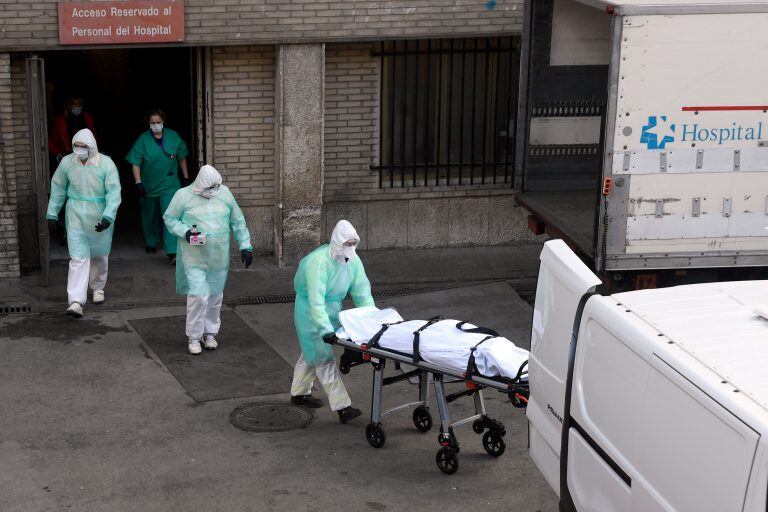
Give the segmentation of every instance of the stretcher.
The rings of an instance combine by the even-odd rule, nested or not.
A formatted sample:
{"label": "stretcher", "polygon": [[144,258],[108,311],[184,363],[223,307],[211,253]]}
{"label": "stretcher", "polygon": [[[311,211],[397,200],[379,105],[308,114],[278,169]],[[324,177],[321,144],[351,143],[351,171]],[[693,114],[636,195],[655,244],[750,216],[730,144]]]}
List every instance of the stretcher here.
{"label": "stretcher", "polygon": [[[353,367],[370,363],[373,369],[373,377],[370,421],[365,430],[366,440],[375,448],[382,448],[386,441],[386,434],[382,426],[382,420],[390,414],[413,408],[413,423],[419,432],[428,432],[434,426],[429,406],[429,388],[434,386],[435,398],[440,420],[439,447],[436,456],[436,463],[440,470],[449,475],[458,471],[460,446],[454,431],[456,427],[471,423],[473,431],[482,436],[482,445],[488,454],[495,457],[501,456],[506,449],[504,424],[487,414],[483,392],[486,388],[506,394],[515,407],[526,408],[528,398],[527,360],[521,364],[513,378],[502,376],[491,377],[480,375],[474,358],[476,346],[471,352],[464,369],[459,369],[431,363],[419,357],[418,338],[423,331],[440,319],[434,318],[426,322],[422,328],[413,333],[415,350],[410,353],[388,349],[379,345],[375,336],[367,343],[360,343],[345,338],[343,334],[328,338],[326,342],[344,347],[344,353],[340,360],[340,371],[345,374]],[[387,386],[410,379],[418,379],[418,399],[386,410],[382,409],[383,389]],[[453,422],[449,413],[448,404],[465,397],[473,397],[474,415]],[[450,394],[446,393],[445,384],[448,379],[464,382],[465,389]],[[399,374],[383,377],[387,361],[392,361]],[[388,325],[382,325],[381,333],[387,330]],[[495,336],[489,335],[483,341]],[[403,367],[413,368],[406,371]]]}

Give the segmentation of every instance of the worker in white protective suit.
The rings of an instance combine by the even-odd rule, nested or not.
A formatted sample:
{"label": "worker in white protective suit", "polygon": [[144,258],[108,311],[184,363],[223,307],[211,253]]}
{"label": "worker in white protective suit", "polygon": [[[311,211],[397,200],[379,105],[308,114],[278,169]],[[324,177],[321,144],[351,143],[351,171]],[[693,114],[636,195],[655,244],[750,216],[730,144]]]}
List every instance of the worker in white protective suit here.
{"label": "worker in white protective suit", "polygon": [[99,153],[93,133],[88,129],[81,129],[72,138],[73,153],[62,158],[52,178],[50,198],[46,215],[50,229],[55,229],[59,212],[66,200],[65,218],[70,259],[67,289],[69,305],[65,313],[78,319],[83,316],[83,306],[86,302],[88,286],[93,292],[93,302],[97,304],[105,302],[104,290],[108,273],[108,258],[111,248],[116,213],[121,201],[121,187],[117,169],[111,158]]}
{"label": "worker in white protective suit", "polygon": [[295,368],[291,392],[291,403],[313,408],[321,407],[321,402],[310,394],[316,377],[328,397],[331,409],[338,412],[342,424],[360,415],[361,410],[351,407],[351,401],[336,365],[331,343],[335,332],[340,327],[339,318],[343,299],[350,293],[356,307],[374,306],[370,284],[362,263],[356,251],[360,238],[352,225],[347,220],[340,220],[334,228],[330,243],[322,245],[302,259],[294,279],[295,297],[294,321],[302,351]]}
{"label": "worker in white protective suit", "polygon": [[219,345],[215,337],[220,329],[220,311],[230,264],[230,230],[238,244],[242,261],[247,269],[253,261],[251,240],[242,212],[228,187],[222,185],[222,177],[213,166],[203,165],[192,185],[177,190],[163,216],[167,229],[179,238],[176,271],[176,292],[187,296],[187,310],[186,331],[189,353],[196,355],[202,353],[201,342],[206,350],[215,350]]}

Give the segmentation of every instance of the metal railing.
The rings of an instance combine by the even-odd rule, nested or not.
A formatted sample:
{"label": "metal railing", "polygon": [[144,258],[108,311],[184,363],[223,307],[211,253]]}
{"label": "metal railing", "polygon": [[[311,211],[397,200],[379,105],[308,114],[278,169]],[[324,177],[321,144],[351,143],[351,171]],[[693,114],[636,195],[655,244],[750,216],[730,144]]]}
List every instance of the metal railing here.
{"label": "metal railing", "polygon": [[517,99],[519,64],[519,39],[512,37],[397,41],[383,41],[375,55],[381,56],[380,164],[372,168],[379,170],[379,186],[383,188],[504,183],[514,186],[515,114]]}

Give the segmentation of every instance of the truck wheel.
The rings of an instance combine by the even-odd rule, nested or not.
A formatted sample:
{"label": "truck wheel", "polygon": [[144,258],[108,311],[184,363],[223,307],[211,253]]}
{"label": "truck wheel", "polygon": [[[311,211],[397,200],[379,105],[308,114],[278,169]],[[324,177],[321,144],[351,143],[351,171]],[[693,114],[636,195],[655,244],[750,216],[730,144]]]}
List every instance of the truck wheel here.
{"label": "truck wheel", "polygon": [[505,452],[506,444],[503,437],[499,431],[487,431],[483,437],[482,442],[484,448],[487,453],[492,456],[497,457],[501,456]]}
{"label": "truck wheel", "polygon": [[456,472],[458,468],[458,457],[454,449],[450,447],[443,447],[437,452],[436,459],[437,465],[442,472],[446,474],[452,474]]}
{"label": "truck wheel", "polygon": [[383,429],[379,424],[369,423],[366,427],[366,438],[371,446],[378,448],[383,447],[386,441],[386,437],[385,433]]}

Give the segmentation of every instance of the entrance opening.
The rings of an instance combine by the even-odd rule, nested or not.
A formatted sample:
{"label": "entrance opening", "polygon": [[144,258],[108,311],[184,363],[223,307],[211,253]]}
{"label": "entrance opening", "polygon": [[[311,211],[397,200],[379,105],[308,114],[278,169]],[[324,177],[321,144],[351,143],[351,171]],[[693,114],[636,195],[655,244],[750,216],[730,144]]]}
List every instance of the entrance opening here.
{"label": "entrance opening", "polygon": [[[116,219],[112,258],[136,259],[145,257],[138,198],[134,190],[134,181],[130,165],[125,158],[138,136],[147,129],[146,114],[151,109],[162,109],[167,116],[165,126],[178,132],[189,148],[187,160],[190,175],[194,176],[198,166],[196,159],[196,133],[193,50],[188,48],[144,48],[140,49],[107,49],[52,52],[45,55],[45,66],[48,125],[63,113],[69,98],[82,98],[84,110],[92,117],[99,151],[111,157],[118,168],[122,187],[122,202]],[[68,259],[67,250],[58,240],[51,242],[51,259]],[[52,172],[57,167],[55,155],[50,156]]]}
{"label": "entrance opening", "polygon": [[590,260],[595,256],[597,223],[602,172],[602,153],[608,85],[608,68],[611,50],[610,41],[611,16],[598,16],[594,8],[572,0],[545,0],[532,3],[528,70],[527,145],[518,201],[545,224],[550,235],[566,239]]}

